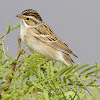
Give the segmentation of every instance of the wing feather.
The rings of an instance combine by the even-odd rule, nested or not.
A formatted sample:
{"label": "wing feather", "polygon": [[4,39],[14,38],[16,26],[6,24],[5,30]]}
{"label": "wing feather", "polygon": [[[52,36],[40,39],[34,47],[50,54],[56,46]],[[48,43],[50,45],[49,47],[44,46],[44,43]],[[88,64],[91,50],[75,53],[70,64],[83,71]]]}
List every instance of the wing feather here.
{"label": "wing feather", "polygon": [[77,57],[70,49],[68,46],[69,45],[67,45],[60,40],[54,33],[50,28],[48,25],[44,24],[36,28],[30,30],[33,31],[31,30],[35,31],[31,33],[35,33],[31,35],[35,35],[33,36],[35,37],[40,40],[40,41],[45,43],[45,44],[50,46],[55,49],[63,52],[67,54],[70,54],[76,57]]}

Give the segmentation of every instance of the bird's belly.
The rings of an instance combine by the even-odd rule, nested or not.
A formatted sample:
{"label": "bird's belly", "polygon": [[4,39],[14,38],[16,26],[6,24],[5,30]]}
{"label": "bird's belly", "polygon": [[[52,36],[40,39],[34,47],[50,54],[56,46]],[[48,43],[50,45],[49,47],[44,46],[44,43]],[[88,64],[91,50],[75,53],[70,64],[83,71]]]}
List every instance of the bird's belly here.
{"label": "bird's belly", "polygon": [[[26,34],[28,33],[27,30],[24,29],[24,31],[22,28],[21,33],[21,38],[30,50],[30,51],[38,53],[40,53],[45,56],[52,59],[59,60],[59,55],[60,53],[58,52],[61,52],[57,50],[50,46],[49,46],[46,44],[37,39],[31,34]],[[24,34],[23,35],[23,33],[24,33]]]}
{"label": "bird's belly", "polygon": [[32,38],[34,40],[30,41],[30,39],[26,44],[30,50],[31,51],[38,53],[42,53],[41,54],[52,59],[54,59],[58,60],[59,51],[58,51],[51,47],[47,45],[42,42],[41,42],[38,40],[36,40]]}

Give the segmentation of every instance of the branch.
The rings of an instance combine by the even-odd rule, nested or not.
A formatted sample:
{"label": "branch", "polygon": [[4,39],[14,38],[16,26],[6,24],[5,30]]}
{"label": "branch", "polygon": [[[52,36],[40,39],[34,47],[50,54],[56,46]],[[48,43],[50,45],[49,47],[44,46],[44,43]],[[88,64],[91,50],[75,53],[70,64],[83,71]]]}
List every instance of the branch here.
{"label": "branch", "polygon": [[[21,38],[18,37],[18,52],[15,58],[15,62],[13,62],[11,71],[13,76],[15,71],[16,65],[16,60],[17,62],[19,58],[22,53],[23,50],[21,50]],[[7,84],[11,83],[12,79],[13,78],[7,77],[6,84]]]}

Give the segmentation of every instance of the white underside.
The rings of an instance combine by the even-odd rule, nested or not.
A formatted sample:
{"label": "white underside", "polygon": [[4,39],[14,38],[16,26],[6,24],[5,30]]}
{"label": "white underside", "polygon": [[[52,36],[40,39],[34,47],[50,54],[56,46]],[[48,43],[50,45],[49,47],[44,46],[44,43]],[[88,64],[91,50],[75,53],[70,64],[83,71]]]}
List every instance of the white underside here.
{"label": "white underside", "polygon": [[71,66],[64,60],[63,55],[64,54],[60,51],[56,50],[53,48],[52,48],[49,46],[37,40],[36,40],[33,36],[31,40],[30,38],[28,42],[25,42],[24,40],[27,33],[26,32],[28,31],[26,31],[28,27],[26,28],[24,27],[26,27],[24,23],[23,23],[21,19],[21,27],[20,34],[21,38],[24,42],[29,48],[31,51],[36,51],[34,52],[41,53],[43,55],[52,59],[58,60],[69,66]]}

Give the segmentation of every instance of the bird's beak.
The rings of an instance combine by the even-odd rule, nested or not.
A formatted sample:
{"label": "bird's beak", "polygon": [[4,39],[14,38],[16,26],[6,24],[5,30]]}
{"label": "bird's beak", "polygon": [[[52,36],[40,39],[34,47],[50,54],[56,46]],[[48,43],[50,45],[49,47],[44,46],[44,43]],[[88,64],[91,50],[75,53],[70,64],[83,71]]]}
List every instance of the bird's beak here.
{"label": "bird's beak", "polygon": [[23,18],[22,14],[17,14],[19,15],[15,16],[21,19],[23,19]]}

